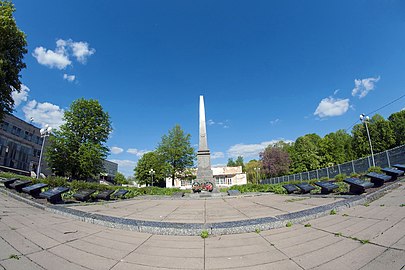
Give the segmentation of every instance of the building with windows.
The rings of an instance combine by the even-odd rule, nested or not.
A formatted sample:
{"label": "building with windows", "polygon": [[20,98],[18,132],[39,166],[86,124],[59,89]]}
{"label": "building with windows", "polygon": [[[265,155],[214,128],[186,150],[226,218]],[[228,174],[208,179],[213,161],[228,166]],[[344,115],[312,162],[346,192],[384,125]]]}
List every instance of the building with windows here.
{"label": "building with windows", "polygon": [[111,161],[105,160],[103,160],[103,167],[104,169],[102,173],[100,173],[100,179],[112,182],[113,181],[118,170],[118,164]]}
{"label": "building with windows", "polygon": [[[215,183],[217,187],[229,187],[235,185],[240,185],[247,184],[247,180],[246,173],[243,173],[241,165],[237,167],[212,167],[213,175]],[[175,187],[183,189],[191,189],[192,183],[196,180],[187,180],[175,179],[174,184],[176,185],[172,186],[172,182],[171,178],[166,178],[166,187]],[[193,175],[197,175],[197,168],[191,171]]]}
{"label": "building with windows", "polygon": [[[31,175],[31,172],[37,173],[37,171],[43,139],[41,136],[39,128],[12,115],[6,114],[0,126],[0,170],[10,172],[26,175]],[[109,181],[113,180],[118,169],[118,164],[105,160],[103,162],[104,171],[99,177]],[[42,157],[41,164],[41,173],[47,176],[53,174],[44,157]],[[44,149],[47,147],[48,138],[46,139]]]}
{"label": "building with windows", "polygon": [[[6,114],[0,126],[0,170],[13,172],[22,174],[29,175],[31,171],[36,172],[38,166],[42,143],[43,138],[41,138],[40,129],[31,124],[24,121],[12,115]],[[44,168],[42,172],[46,174],[50,173],[45,160],[40,163],[42,163],[41,168]]]}

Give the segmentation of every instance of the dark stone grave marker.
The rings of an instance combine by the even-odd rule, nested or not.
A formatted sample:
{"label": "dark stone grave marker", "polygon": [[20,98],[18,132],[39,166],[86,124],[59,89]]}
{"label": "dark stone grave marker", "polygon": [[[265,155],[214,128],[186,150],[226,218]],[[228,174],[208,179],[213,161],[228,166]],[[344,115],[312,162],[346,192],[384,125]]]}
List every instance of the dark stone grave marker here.
{"label": "dark stone grave marker", "polygon": [[404,175],[404,171],[393,168],[386,167],[388,168],[383,168],[382,171],[383,172],[387,175],[391,176],[392,178],[392,180],[396,180],[399,177],[403,175]]}
{"label": "dark stone grave marker", "polygon": [[374,173],[376,172],[372,172],[365,175],[365,176],[370,178],[370,182],[374,183],[374,186],[377,187],[381,186],[386,182],[391,180],[392,178],[393,177],[384,174]]}
{"label": "dark stone grave marker", "polygon": [[16,191],[21,192],[23,188],[27,186],[33,182],[29,180],[17,180],[15,181],[11,184],[10,183],[10,187],[15,189]]}
{"label": "dark stone grave marker", "polygon": [[62,200],[62,199],[61,195],[66,192],[69,191],[69,188],[64,187],[60,186],[61,187],[56,187],[52,189],[46,191],[39,194],[40,197],[45,198],[46,198],[48,202],[52,203],[52,204],[61,202]]}
{"label": "dark stone grave marker", "polygon": [[241,192],[238,190],[228,190],[227,192],[229,196],[236,196],[241,195]]}
{"label": "dark stone grave marker", "polygon": [[401,164],[396,164],[392,166],[399,170],[401,170],[405,172],[405,165]]}
{"label": "dark stone grave marker", "polygon": [[87,201],[89,200],[91,195],[97,191],[93,189],[83,189],[81,190],[80,190],[72,196],[77,200],[80,201]]}
{"label": "dark stone grave marker", "polygon": [[176,192],[174,193],[173,193],[172,197],[176,198],[180,198],[184,196],[185,192]]}
{"label": "dark stone grave marker", "polygon": [[110,198],[111,194],[115,191],[113,190],[106,190],[99,192],[96,196],[97,199],[106,200],[110,200]]}
{"label": "dark stone grave marker", "polygon": [[120,189],[116,191],[112,196],[112,197],[117,198],[123,198],[126,193],[127,195],[128,191],[129,190]]}
{"label": "dark stone grave marker", "polygon": [[359,194],[364,193],[366,189],[373,187],[374,187],[374,184],[370,182],[362,180],[358,178],[348,178],[344,180],[344,182],[350,184],[349,191],[354,194]]}
{"label": "dark stone grave marker", "polygon": [[43,183],[39,183],[32,185],[22,188],[22,191],[29,194],[34,197],[38,197],[41,192],[41,189],[48,186],[47,184]]}
{"label": "dark stone grave marker", "polygon": [[314,184],[320,187],[321,187],[321,194],[328,194],[332,192],[336,189],[340,187],[339,186],[331,182],[326,181],[324,182],[317,182]]}
{"label": "dark stone grave marker", "polygon": [[2,182],[6,188],[11,188],[10,185],[16,181],[20,179],[18,178],[12,178],[6,179],[8,178],[3,178],[0,180],[1,184]]}
{"label": "dark stone grave marker", "polygon": [[288,185],[283,185],[283,188],[286,189],[287,193],[290,194],[295,192],[299,190],[296,185],[290,184],[286,184]]}
{"label": "dark stone grave marker", "polygon": [[316,188],[314,187],[313,186],[309,184],[304,182],[305,183],[296,184],[296,185],[301,191],[301,193],[306,194],[304,193],[308,193],[312,190]]}

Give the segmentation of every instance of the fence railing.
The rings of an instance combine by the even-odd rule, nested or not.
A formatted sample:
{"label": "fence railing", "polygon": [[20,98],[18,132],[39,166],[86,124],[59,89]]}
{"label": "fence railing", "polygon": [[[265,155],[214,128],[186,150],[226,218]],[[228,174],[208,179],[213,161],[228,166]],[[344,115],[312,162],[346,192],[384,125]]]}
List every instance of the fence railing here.
{"label": "fence railing", "polygon": [[[260,184],[273,184],[286,182],[291,181],[304,181],[314,179],[319,179],[323,177],[333,178],[339,174],[344,174],[349,175],[353,173],[361,173],[366,172],[368,168],[372,166],[372,160],[371,155],[367,157],[355,160],[341,164],[329,167],[305,172],[266,179],[261,180]],[[395,164],[405,164],[405,145],[403,145],[398,147],[375,154],[374,155],[375,165],[381,167],[389,167]]]}

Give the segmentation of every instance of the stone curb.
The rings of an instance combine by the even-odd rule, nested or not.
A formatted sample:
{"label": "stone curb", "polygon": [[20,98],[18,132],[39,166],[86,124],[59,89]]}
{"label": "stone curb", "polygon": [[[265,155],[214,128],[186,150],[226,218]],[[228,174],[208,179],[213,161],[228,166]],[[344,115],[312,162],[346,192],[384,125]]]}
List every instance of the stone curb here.
{"label": "stone curb", "polygon": [[30,205],[52,213],[76,219],[82,221],[107,227],[153,234],[164,235],[195,236],[200,235],[205,229],[210,234],[217,235],[247,233],[250,232],[268,230],[276,228],[285,227],[288,222],[295,223],[301,223],[310,220],[329,215],[332,209],[339,211],[358,205],[367,203],[375,200],[385,195],[387,191],[400,187],[400,182],[395,182],[370,194],[354,196],[344,200],[296,212],[270,217],[226,222],[210,223],[181,223],[171,222],[149,221],[122,218],[102,215],[91,213],[56,205],[46,206],[28,199],[2,188],[0,190],[7,195]]}

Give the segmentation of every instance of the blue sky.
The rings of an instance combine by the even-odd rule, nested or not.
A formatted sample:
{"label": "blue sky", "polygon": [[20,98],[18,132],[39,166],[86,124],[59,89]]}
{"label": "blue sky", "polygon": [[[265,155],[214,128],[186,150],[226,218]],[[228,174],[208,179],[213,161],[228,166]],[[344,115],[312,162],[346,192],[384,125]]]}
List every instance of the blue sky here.
{"label": "blue sky", "polygon": [[[119,171],[131,176],[136,162],[143,153],[155,149],[163,135],[177,123],[192,136],[192,145],[198,144],[198,113],[199,95],[204,95],[206,111],[208,139],[214,165],[225,164],[228,158],[243,155],[246,161],[255,158],[268,143],[279,139],[292,140],[308,133],[316,133],[321,136],[339,129],[350,129],[361,113],[369,113],[405,94],[405,5],[403,1],[187,1],[87,1],[15,0],[17,25],[27,34],[28,50],[25,60],[27,67],[22,73],[23,91],[16,96],[16,115],[26,120],[32,118],[35,125],[41,126],[47,123],[56,126],[62,124],[61,116],[73,101],[78,98],[97,99],[110,115],[114,130],[107,144],[112,150],[108,159],[119,163]],[[405,97],[377,112],[385,117],[405,107]]]}

